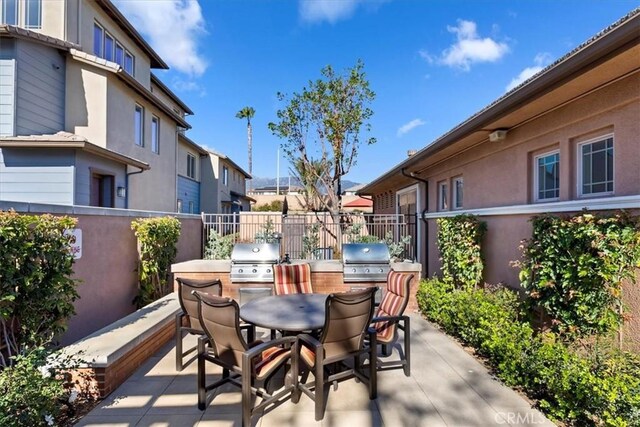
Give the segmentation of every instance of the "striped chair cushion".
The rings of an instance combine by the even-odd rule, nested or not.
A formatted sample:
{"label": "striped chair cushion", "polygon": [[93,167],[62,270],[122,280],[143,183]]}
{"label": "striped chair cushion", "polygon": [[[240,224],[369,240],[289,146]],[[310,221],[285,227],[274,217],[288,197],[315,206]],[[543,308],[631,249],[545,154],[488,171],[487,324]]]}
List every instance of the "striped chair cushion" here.
{"label": "striped chair cushion", "polygon": [[313,350],[306,346],[302,345],[300,348],[300,355],[302,360],[309,368],[313,368],[315,364],[315,353]]}
{"label": "striped chair cushion", "polygon": [[[262,380],[273,372],[282,362],[286,358],[290,357],[290,350],[279,347],[272,347],[262,352],[259,357],[255,358],[253,368],[257,379]],[[260,339],[249,344],[250,349],[251,348],[263,343]]]}
{"label": "striped chair cushion", "polygon": [[[382,301],[375,316],[378,317],[402,315],[408,302],[410,285],[414,275],[409,273],[401,273],[391,270],[388,275],[387,280],[387,289]],[[396,323],[383,321],[375,323],[374,327],[377,333],[376,335],[378,342],[385,343],[390,343],[395,339]]]}
{"label": "striped chair cushion", "polygon": [[311,273],[309,264],[280,264],[278,265],[274,265],[274,290],[276,295],[281,295],[301,293],[313,293],[311,282]]}

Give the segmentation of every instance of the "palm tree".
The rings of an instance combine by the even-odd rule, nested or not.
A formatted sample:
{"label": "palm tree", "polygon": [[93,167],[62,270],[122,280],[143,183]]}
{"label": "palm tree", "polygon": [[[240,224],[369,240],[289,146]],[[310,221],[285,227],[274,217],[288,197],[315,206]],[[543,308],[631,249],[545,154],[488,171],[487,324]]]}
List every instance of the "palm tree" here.
{"label": "palm tree", "polygon": [[[247,129],[248,151],[248,172],[252,177],[252,132],[251,119],[255,116],[255,111],[253,107],[246,106],[236,113],[236,118],[243,119],[247,118]],[[251,179],[249,182],[249,190],[251,190]]]}

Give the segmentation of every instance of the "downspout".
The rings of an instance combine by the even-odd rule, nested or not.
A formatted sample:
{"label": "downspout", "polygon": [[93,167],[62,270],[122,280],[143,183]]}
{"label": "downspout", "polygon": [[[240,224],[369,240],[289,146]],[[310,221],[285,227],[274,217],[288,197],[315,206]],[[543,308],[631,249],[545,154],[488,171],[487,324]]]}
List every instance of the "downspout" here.
{"label": "downspout", "polygon": [[142,173],[145,170],[141,167],[139,171],[131,172],[126,172],[125,177],[125,186],[126,190],[125,197],[125,209],[129,209],[129,192],[130,194],[129,187],[129,176]]}
{"label": "downspout", "polygon": [[425,183],[425,193],[424,191],[425,199],[425,207],[421,214],[421,218],[424,223],[425,227],[424,252],[425,256],[424,275],[426,277],[428,277],[428,242],[429,234],[428,223],[425,216],[429,209],[429,181],[416,176],[417,174],[413,172],[407,173],[405,172],[406,168],[401,168],[401,174],[406,177],[417,181]]}

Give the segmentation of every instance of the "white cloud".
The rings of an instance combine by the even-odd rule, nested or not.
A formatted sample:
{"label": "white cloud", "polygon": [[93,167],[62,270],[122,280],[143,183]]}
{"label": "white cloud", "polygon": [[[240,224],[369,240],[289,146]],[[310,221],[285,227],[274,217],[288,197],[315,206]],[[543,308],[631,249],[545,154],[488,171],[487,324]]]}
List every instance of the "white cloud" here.
{"label": "white cloud", "polygon": [[194,0],[114,0],[117,6],[139,31],[147,37],[150,44],[172,69],[194,76],[202,75],[207,67],[207,61],[198,50],[199,39],[205,34],[205,22],[199,2]]}
{"label": "white cloud", "polygon": [[326,21],[332,24],[340,20],[347,19],[351,17],[360,6],[369,8],[374,10],[381,4],[390,0],[299,0],[299,14],[301,19],[306,22],[315,23]]}
{"label": "white cloud", "polygon": [[489,37],[482,38],[478,35],[476,22],[464,20],[458,20],[458,26],[447,26],[447,30],[452,33],[456,34],[457,41],[448,48],[443,51],[439,57],[434,57],[423,50],[418,53],[431,64],[435,62],[452,67],[459,68],[465,71],[469,71],[472,64],[484,62],[494,62],[500,59],[510,50],[506,43],[497,41]]}
{"label": "white cloud", "polygon": [[524,82],[539,72],[551,63],[551,55],[547,53],[538,53],[534,59],[534,65],[526,68],[521,71],[518,76],[512,79],[505,89],[506,92],[510,91]]}
{"label": "white cloud", "polygon": [[187,92],[197,92],[200,97],[204,97],[207,93],[205,87],[196,81],[191,79],[187,80],[182,79],[177,77],[172,80],[172,85],[175,90],[182,93]]}
{"label": "white cloud", "polygon": [[397,132],[397,136],[400,137],[414,129],[427,123],[421,119],[417,118],[410,121],[398,128]]}

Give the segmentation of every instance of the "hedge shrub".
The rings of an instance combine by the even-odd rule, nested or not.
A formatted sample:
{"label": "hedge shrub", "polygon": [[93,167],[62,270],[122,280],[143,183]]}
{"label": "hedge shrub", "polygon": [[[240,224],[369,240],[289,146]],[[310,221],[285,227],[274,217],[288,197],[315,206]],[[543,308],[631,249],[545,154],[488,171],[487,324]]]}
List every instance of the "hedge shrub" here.
{"label": "hedge shrub", "polygon": [[438,218],[437,244],[440,254],[442,275],[445,280],[450,281],[458,288],[476,286],[482,282],[484,265],[481,249],[481,242],[486,230],[486,223],[479,220],[476,216],[464,214],[453,217]]}
{"label": "hedge shrub", "polygon": [[5,347],[4,354],[0,353],[0,365],[5,366],[11,363],[9,357],[25,353],[28,349],[48,344],[59,334],[66,329],[66,319],[75,313],[73,303],[78,297],[76,290],[77,281],[72,278],[74,258],[72,251],[73,236],[64,232],[75,227],[76,219],[68,217],[55,217],[51,215],[20,215],[12,211],[0,212],[0,336]]}
{"label": "hedge shrub", "polygon": [[628,427],[640,425],[640,358],[636,355],[621,352],[605,353],[596,352],[588,357],[571,351],[554,333],[538,335],[523,317],[514,292],[502,289],[495,291],[481,289],[455,289],[451,283],[433,279],[421,282],[417,295],[419,309],[428,319],[438,324],[446,331],[477,350],[495,370],[497,376],[510,386],[519,386],[532,397],[538,400],[540,408],[552,418],[573,426],[611,426]]}
{"label": "hedge shrub", "polygon": [[177,253],[177,244],[180,234],[181,224],[179,220],[173,217],[154,217],[134,220],[131,225],[138,240],[139,265],[138,269],[139,283],[138,294],[134,300],[138,308],[142,307],[156,300],[169,293],[169,279],[170,267],[174,260]]}
{"label": "hedge shrub", "polygon": [[582,213],[573,217],[565,218],[547,215],[532,218],[533,230],[532,238],[524,242],[520,278],[531,308],[540,307],[550,318],[553,331],[571,339],[609,332],[619,327],[622,321],[622,283],[623,279],[634,280],[636,267],[640,267],[640,230],[637,219],[619,215],[607,217],[586,213]]}

